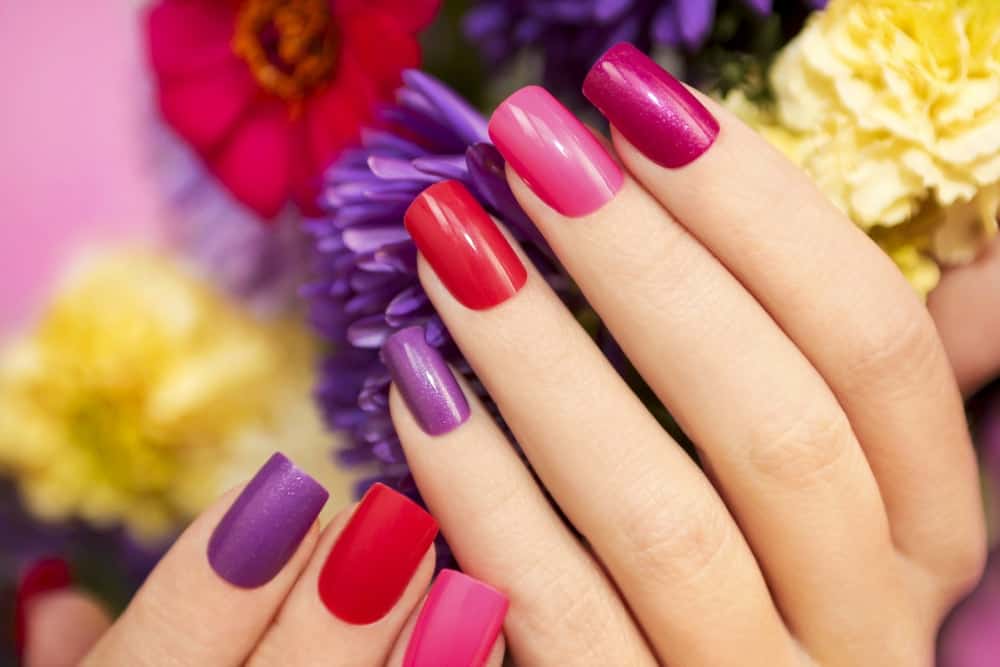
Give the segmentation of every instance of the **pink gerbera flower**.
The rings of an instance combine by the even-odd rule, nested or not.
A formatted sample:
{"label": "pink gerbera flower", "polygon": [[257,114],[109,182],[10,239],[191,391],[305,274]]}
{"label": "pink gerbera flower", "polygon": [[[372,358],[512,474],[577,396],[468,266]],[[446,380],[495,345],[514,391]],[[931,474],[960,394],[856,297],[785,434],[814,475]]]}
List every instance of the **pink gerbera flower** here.
{"label": "pink gerbera flower", "polygon": [[360,127],[370,120],[375,103],[389,98],[401,82],[400,71],[418,65],[421,52],[415,35],[434,18],[440,0],[160,0],[148,15],[148,48],[158,87],[159,106],[166,121],[191,145],[234,196],[265,218],[272,218],[291,200],[310,211],[322,171],[344,148],[357,141]]}

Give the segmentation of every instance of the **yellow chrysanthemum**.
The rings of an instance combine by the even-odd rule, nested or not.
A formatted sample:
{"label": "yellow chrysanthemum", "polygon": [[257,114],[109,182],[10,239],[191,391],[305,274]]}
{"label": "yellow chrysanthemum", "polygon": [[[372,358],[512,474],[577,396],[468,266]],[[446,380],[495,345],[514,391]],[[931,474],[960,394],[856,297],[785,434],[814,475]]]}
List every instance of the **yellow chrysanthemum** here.
{"label": "yellow chrysanthemum", "polygon": [[886,237],[880,228],[911,225],[920,232],[911,237],[894,233],[890,254],[898,259],[904,256],[903,268],[921,265],[919,283],[930,284],[927,261],[915,263],[915,253],[932,255],[944,264],[968,261],[995,231],[1000,175],[1000,3],[995,0],[832,0],[825,11],[815,13],[802,31],[779,55],[770,74],[776,101],[772,110],[748,114],[745,101],[735,98],[729,101],[813,177],[822,190],[862,228]]}
{"label": "yellow chrysanthemum", "polygon": [[[292,444],[292,457],[307,447],[326,454],[330,444],[310,403],[308,390],[313,351],[310,339],[299,326],[285,323],[262,324],[165,258],[135,252],[94,259],[75,270],[33,332],[7,346],[0,358],[0,471],[16,477],[28,506],[43,519],[79,517],[101,526],[124,523],[142,538],[161,537],[198,512],[225,487],[247,477],[271,450]],[[339,476],[328,461],[318,475],[333,481]]]}

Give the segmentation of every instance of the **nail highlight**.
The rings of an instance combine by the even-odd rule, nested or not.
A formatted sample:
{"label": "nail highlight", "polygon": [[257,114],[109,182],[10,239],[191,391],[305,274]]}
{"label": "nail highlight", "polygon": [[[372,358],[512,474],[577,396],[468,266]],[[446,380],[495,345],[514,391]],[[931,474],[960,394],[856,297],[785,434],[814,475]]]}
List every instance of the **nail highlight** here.
{"label": "nail highlight", "polygon": [[548,205],[563,215],[575,217],[592,213],[611,200],[620,189],[624,178],[621,170],[605,149],[589,130],[547,91],[539,86],[528,86],[512,94],[494,112],[489,125],[489,134],[497,148],[526,184]]}
{"label": "nail highlight", "polygon": [[667,168],[678,168],[693,161],[710,147],[719,133],[719,122],[680,82],[631,44],[619,43],[607,51],[593,66],[585,78],[582,92],[630,143],[656,163]]}
{"label": "nail highlight", "polygon": [[490,586],[457,571],[446,569],[441,571],[431,589],[418,618],[403,661],[403,667],[480,667],[485,663],[500,632],[508,607],[507,597]]}
{"label": "nail highlight", "polygon": [[418,248],[431,265],[441,280],[456,299],[470,309],[481,310],[496,306],[514,295],[526,283],[527,275],[525,267],[489,215],[461,183],[454,181],[442,181],[427,188],[415,199],[404,215],[404,223]]}
{"label": "nail highlight", "polygon": [[217,574],[231,584],[244,588],[255,588],[268,582],[281,570],[294,553],[316,519],[328,498],[328,492],[317,482],[297,467],[281,453],[275,453],[255,475],[226,513],[211,536],[208,547],[208,561]]}
{"label": "nail highlight", "polygon": [[343,621],[353,624],[370,624],[382,618],[398,601],[437,534],[437,523],[428,513],[403,495],[381,484],[375,484],[367,492],[333,547],[320,573],[318,585],[319,596],[329,611]]}
{"label": "nail highlight", "polygon": [[425,432],[433,436],[445,434],[465,422],[470,414],[468,402],[449,368],[437,350],[427,343],[422,327],[408,327],[392,335],[382,347],[381,358],[388,368],[394,382],[415,418]]}

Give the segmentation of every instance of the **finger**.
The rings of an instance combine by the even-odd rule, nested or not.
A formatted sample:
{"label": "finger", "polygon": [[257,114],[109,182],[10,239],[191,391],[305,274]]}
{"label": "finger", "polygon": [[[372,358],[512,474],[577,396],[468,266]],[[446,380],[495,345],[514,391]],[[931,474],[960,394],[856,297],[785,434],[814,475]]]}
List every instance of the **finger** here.
{"label": "finger", "polygon": [[896,545],[918,562],[945,576],[968,568],[970,557],[981,559],[982,529],[972,451],[952,373],[927,313],[891,261],[823,197],[804,174],[726,110],[706,98],[694,95],[640,52],[625,44],[614,47],[592,68],[583,90],[612,122],[614,146],[627,168],[662,204],[744,284],[825,378],[845,411],[879,483]]}
{"label": "finger", "polygon": [[329,494],[281,454],[275,453],[244,488],[226,494],[193,522],[159,563],[121,617],[85,660],[88,665],[240,665],[246,659],[264,632],[313,551],[318,532],[316,519]]}
{"label": "finger", "polygon": [[512,601],[505,630],[514,657],[522,664],[619,664],[640,665],[654,662],[645,643],[613,585],[560,519],[509,442],[475,396],[458,385],[437,351],[426,343],[422,329],[408,328],[394,334],[383,347],[382,355],[394,379],[389,403],[394,423],[421,494],[440,522],[449,545],[465,572],[501,589]]}
{"label": "finger", "polygon": [[928,297],[928,306],[963,394],[969,397],[1000,373],[1000,308],[1000,240],[995,240],[984,255],[971,264],[950,269],[943,274],[940,284]]}
{"label": "finger", "polygon": [[33,601],[28,609],[27,634],[23,658],[23,664],[27,667],[69,667],[77,665],[111,624],[108,614],[96,601],[82,592],[71,590],[64,590],[46,594]]}
{"label": "finger", "polygon": [[[514,94],[498,108],[489,126],[492,138],[531,187],[512,174],[512,186],[521,204],[643,376],[695,443],[747,538],[785,615],[804,638],[829,637],[829,617],[872,597],[898,600],[898,588],[883,585],[898,570],[877,486],[841,408],[820,375],[755,300],[709,252],[672,219],[653,198],[621,173],[578,121],[547,92],[531,86]],[[617,177],[618,187],[600,194],[604,202],[593,214],[567,218],[540,199],[544,196],[558,204],[544,183],[570,184],[578,202],[591,183],[569,177],[560,160],[567,153],[572,164],[600,164]],[[857,613],[851,628],[881,643],[884,633],[874,634],[872,621]],[[587,155],[573,155],[568,146],[584,147]],[[801,568],[802,562],[825,563],[824,567]]]}
{"label": "finger", "polygon": [[321,655],[326,665],[383,665],[405,622],[425,592],[432,576],[435,560],[433,541],[437,533],[437,524],[429,514],[405,496],[378,483],[370,488],[358,505],[339,514],[324,533],[314,555],[285,601],[276,620],[249,661],[250,665],[313,665]]}
{"label": "finger", "polygon": [[[771,600],[758,567],[731,516],[703,474],[668,436],[610,365],[538,273],[528,269],[470,194],[455,182],[443,182],[426,189],[406,213],[405,221],[422,255],[419,268],[422,284],[462,351],[494,399],[546,488],[608,569],[661,659],[672,664],[728,664],[738,655],[770,656],[780,665],[788,654],[787,635]],[[731,640],[723,645],[710,638],[720,632]]]}
{"label": "finger", "polygon": [[454,570],[446,569],[439,573],[426,598],[408,621],[398,639],[387,664],[391,667],[498,667],[502,664],[504,643],[501,630],[509,602],[503,593],[473,578]]}

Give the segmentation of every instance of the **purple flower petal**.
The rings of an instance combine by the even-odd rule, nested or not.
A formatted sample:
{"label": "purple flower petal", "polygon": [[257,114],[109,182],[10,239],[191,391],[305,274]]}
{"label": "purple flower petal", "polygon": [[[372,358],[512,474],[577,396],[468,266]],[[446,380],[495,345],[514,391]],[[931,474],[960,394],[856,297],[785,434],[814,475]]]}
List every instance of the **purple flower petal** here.
{"label": "purple flower petal", "polygon": [[431,175],[421,171],[415,167],[410,159],[406,159],[376,155],[372,155],[368,160],[368,165],[372,173],[381,179],[392,180],[396,179],[411,182],[434,182],[438,180]]}
{"label": "purple flower petal", "polygon": [[488,141],[487,121],[460,97],[437,80],[417,70],[405,70],[402,77],[406,85],[420,92],[430,99],[447,124],[468,144],[484,141]]}
{"label": "purple flower petal", "polygon": [[710,31],[715,13],[715,0],[675,0],[675,4],[681,37],[684,44],[691,48],[699,47]]}

